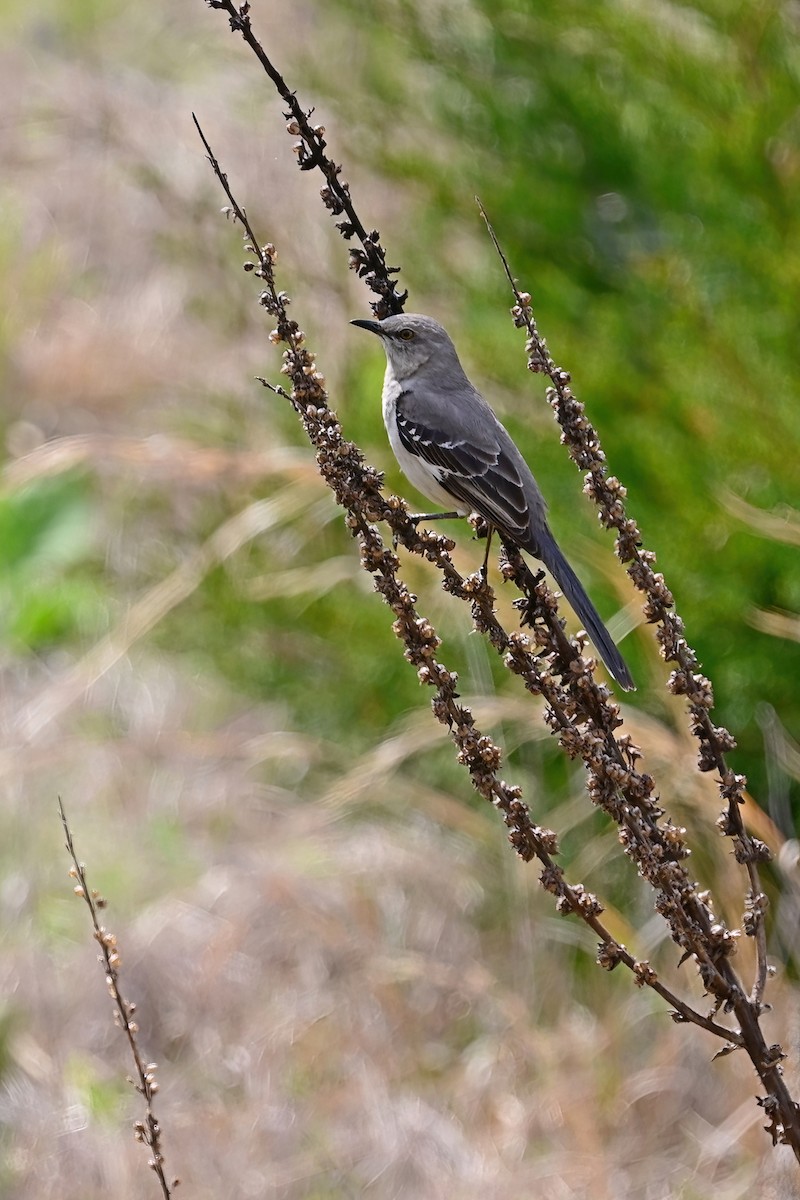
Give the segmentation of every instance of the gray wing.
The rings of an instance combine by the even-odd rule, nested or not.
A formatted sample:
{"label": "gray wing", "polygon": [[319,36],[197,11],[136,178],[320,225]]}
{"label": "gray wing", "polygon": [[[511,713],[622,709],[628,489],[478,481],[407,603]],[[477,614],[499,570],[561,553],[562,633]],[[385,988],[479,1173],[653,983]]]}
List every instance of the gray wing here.
{"label": "gray wing", "polygon": [[413,392],[400,393],[396,409],[397,430],[404,448],[434,468],[442,486],[514,542],[540,559],[550,571],[586,629],[611,673],[624,689],[629,690],[635,686],[627,666],[582,585],[559,548],[546,522],[544,500],[530,471],[506,430],[496,419],[490,409],[461,407],[461,427],[446,433],[436,426],[437,412],[424,420],[409,411],[413,404]]}
{"label": "gray wing", "polygon": [[396,408],[397,431],[405,449],[434,467],[443,487],[513,541],[537,553],[531,535],[530,486],[543,514],[544,503],[529,471],[508,434],[488,409],[488,417],[491,421],[487,436],[478,436],[466,429],[446,433],[404,410],[402,393]]}

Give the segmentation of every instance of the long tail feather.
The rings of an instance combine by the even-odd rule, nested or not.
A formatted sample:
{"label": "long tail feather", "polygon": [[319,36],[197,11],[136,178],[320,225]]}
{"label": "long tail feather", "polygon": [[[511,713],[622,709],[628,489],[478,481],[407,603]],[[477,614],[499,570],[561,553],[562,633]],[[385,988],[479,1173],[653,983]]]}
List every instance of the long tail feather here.
{"label": "long tail feather", "polygon": [[619,650],[612,640],[600,617],[580,581],[556,543],[548,528],[545,536],[539,535],[536,554],[552,574],[558,585],[583,625],[608,670],[620,686],[626,691],[635,690],[635,685],[629,670]]}

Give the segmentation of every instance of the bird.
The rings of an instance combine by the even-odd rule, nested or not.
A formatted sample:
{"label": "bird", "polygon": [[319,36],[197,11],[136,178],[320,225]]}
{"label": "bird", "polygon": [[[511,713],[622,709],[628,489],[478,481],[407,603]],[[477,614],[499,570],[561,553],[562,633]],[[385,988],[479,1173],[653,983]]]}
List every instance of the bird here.
{"label": "bird", "polygon": [[415,515],[414,520],[463,517],[475,512],[504,539],[542,562],[579,618],[607,668],[622,690],[636,690],[630,671],[583,586],[558,545],[548,524],[546,500],[520,451],[485,399],[468,379],[449,334],[435,319],[419,314],[397,314],[378,320],[355,319],[350,323],[380,337],[387,360],[382,396],[383,417],[391,448],[405,476],[419,492],[447,511]]}

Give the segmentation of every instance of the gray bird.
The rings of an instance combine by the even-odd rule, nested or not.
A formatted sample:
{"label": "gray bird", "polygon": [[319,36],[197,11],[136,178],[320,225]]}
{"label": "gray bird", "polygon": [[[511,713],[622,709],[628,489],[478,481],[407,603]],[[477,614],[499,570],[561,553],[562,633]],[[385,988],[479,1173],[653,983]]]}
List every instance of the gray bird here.
{"label": "gray bird", "polygon": [[625,691],[635,688],[630,672],[583,587],[558,546],[546,520],[546,502],[528,466],[504,426],[466,376],[449,335],[434,319],[418,314],[400,314],[381,320],[357,320],[350,322],[380,336],[387,359],[382,398],[383,416],[391,447],[405,476],[421,493],[449,511],[425,516],[464,517],[475,511],[504,538],[539,559],[545,565],[578,616],[612,676]]}

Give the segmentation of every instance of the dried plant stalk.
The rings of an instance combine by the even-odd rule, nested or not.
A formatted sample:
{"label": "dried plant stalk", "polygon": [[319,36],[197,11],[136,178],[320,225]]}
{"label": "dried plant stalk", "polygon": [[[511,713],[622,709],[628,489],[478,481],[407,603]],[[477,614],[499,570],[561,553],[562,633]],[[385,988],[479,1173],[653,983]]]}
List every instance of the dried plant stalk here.
{"label": "dried plant stalk", "polygon": [[124,1031],[135,1068],[135,1078],[129,1079],[145,1101],[145,1117],[134,1124],[135,1139],[150,1148],[151,1156],[147,1163],[158,1179],[162,1196],[169,1200],[181,1180],[175,1179],[169,1184],[165,1172],[161,1125],[155,1114],[154,1099],[159,1087],[155,1077],[157,1063],[145,1061],[138,1043],[139,1026],[135,1018],[136,1005],[123,997],[119,982],[121,960],[115,935],[100,923],[99,912],[107,903],[95,889],[90,888],[87,878],[85,865],[79,861],[63,805],[59,797],[58,806],[66,841],[66,848],[72,863],[69,875],[77,881],[73,891],[85,901],[89,910],[94,936],[100,947],[98,960],[105,971],[107,988],[113,1003],[115,1023]]}
{"label": "dried plant stalk", "polygon": [[552,383],[546,393],[562,431],[561,439],[578,467],[586,471],[584,490],[598,508],[598,518],[605,528],[617,530],[615,550],[637,589],[645,596],[644,617],[655,626],[662,658],[677,665],[666,683],[669,692],[686,697],[691,730],[699,742],[698,767],[703,772],[716,771],[719,790],[726,805],[717,822],[721,833],[732,838],[736,860],[747,867],[748,887],[743,924],[746,934],[756,939],[757,969],[749,999],[757,1009],[762,1002],[768,972],[764,918],[768,901],[760,886],[758,863],[772,859],[768,845],[746,832],[741,812],[747,780],[728,766],[724,753],[736,747],[735,739],[725,727],[713,725],[710,714],[714,704],[711,682],[699,673],[698,657],[686,639],[684,625],[674,608],[674,599],[661,574],[653,570],[656,554],[643,548],[640,529],[625,509],[626,490],[616,477],[608,475],[605,456],[598,435],[571,389],[571,375],[555,364],[538,330],[532,310],[530,294],[520,291],[482,205],[477,201],[504,268],[516,301],[511,313],[517,326],[527,330],[528,370],[546,375]]}
{"label": "dried plant stalk", "polygon": [[[672,938],[696,964],[705,988],[713,997],[713,1010],[706,1016],[670,997],[676,1020],[689,1020],[726,1039],[725,1052],[744,1046],[768,1093],[760,1098],[773,1142],[787,1142],[800,1160],[800,1110],[787,1091],[780,1063],[785,1056],[780,1045],[767,1046],[760,1027],[767,970],[764,918],[766,899],[759,882],[757,864],[770,858],[767,846],[747,833],[740,813],[745,780],[730,769],[723,755],[736,745],[730,733],[710,720],[713,697],[710,682],[701,675],[664,578],[653,570],[654,554],[641,548],[640,530],[624,509],[624,485],[608,474],[597,435],[570,389],[570,376],[553,363],[533,319],[529,295],[518,290],[497,241],[514,293],[513,320],[528,332],[528,369],[545,373],[553,384],[548,393],[574,460],[588,472],[586,490],[598,505],[602,524],[617,531],[617,553],[646,599],[645,616],[655,626],[663,657],[677,665],[667,684],[671,692],[687,696],[692,731],[700,742],[700,770],[716,770],[726,806],[718,825],[732,839],[737,859],[747,867],[748,881],[743,927],[756,943],[756,973],[749,994],[730,963],[740,931],[728,929],[714,913],[711,899],[686,872],[684,832],[665,817],[652,778],[635,767],[642,754],[627,735],[617,735],[620,709],[605,686],[597,683],[578,643],[567,638],[552,594],[513,545],[504,545],[502,573],[520,589],[521,624],[532,633],[507,632],[495,617],[492,591],[478,575],[463,579],[453,567],[447,538],[415,529],[402,502],[380,496],[380,475],[367,466],[352,443],[340,442],[341,430],[329,407],[312,359],[302,365],[302,333],[285,315],[286,295],[273,290],[273,255],[260,248],[206,142],[211,161],[247,234],[267,287],[260,300],[278,321],[272,340],[289,344],[283,368],[295,384],[289,396],[318,450],[317,462],[361,540],[366,569],[397,570],[368,523],[386,519],[400,544],[435,563],[442,573],[444,590],[470,603],[475,627],[484,633],[512,672],[521,676],[527,689],[546,700],[545,716],[567,754],[584,760],[590,798],[617,822],[624,850],[656,892],[655,906],[668,923]],[[210,7],[227,12],[232,30],[242,36],[285,101],[288,132],[299,139],[294,148],[301,171],[319,169],[327,181],[320,198],[335,215],[347,214],[336,226],[347,241],[355,236],[362,246],[349,248],[350,264],[379,298],[370,306],[379,318],[401,310],[407,294],[398,295],[377,230],[368,234],[355,209],[348,185],[340,181],[341,167],[327,156],[323,126],[314,125],[252,31],[248,4],[235,5],[232,0],[206,0]],[[555,834],[540,838],[514,826],[510,839],[523,858],[538,857],[543,863],[542,884],[559,896],[559,908],[587,917],[582,908],[603,911],[596,899],[576,884],[566,893],[561,869],[540,855],[556,853]],[[650,964],[637,962],[603,932],[597,961],[611,970],[620,960],[636,972],[638,982],[664,992]],[[434,713],[457,731],[459,714],[449,707],[455,696],[444,693],[433,699]],[[406,656],[418,665],[422,680],[437,685],[447,681],[420,659],[421,650],[407,643]],[[459,754],[479,791],[497,803],[497,792],[477,786],[482,770],[469,750]],[[736,1014],[739,1030],[728,1030],[712,1019],[721,1011]],[[439,640],[425,621],[413,615],[412,623],[421,621],[431,659]],[[324,412],[324,432],[309,424],[311,408]],[[389,603],[400,602],[390,586],[376,584]],[[411,632],[408,620],[399,612],[395,633]],[[483,769],[500,764],[487,745]]]}

